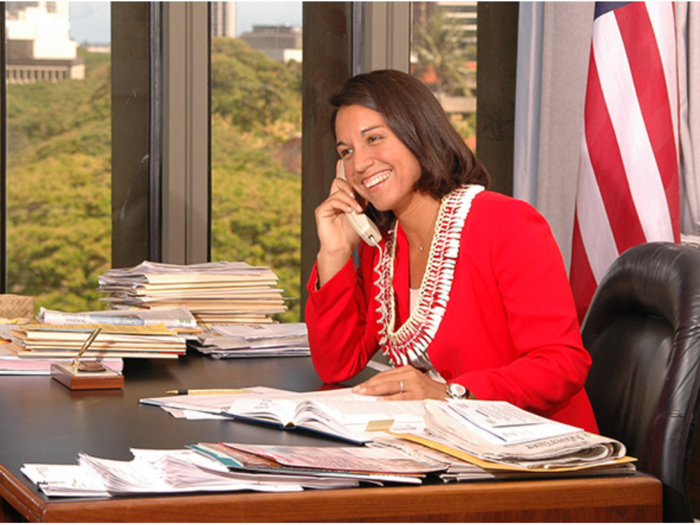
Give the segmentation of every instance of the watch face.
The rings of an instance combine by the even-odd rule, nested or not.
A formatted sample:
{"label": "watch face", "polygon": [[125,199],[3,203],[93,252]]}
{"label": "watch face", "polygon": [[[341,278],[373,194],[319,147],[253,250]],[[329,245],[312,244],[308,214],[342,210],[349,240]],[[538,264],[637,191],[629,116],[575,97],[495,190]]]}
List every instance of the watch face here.
{"label": "watch face", "polygon": [[462,398],[466,395],[467,389],[463,385],[455,383],[449,383],[447,386],[447,391],[450,396],[457,399]]}

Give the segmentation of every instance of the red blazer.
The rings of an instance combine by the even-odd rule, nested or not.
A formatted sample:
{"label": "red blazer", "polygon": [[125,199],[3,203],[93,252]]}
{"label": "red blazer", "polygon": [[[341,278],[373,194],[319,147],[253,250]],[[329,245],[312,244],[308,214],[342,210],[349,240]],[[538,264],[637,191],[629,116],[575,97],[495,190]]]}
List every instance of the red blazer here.
{"label": "red blazer", "polygon": [[[591,360],[582,343],[575,307],[560,251],[544,218],[527,203],[485,190],[475,197],[462,231],[460,248],[447,310],[428,351],[432,364],[446,381],[461,383],[479,399],[507,401],[529,411],[597,433],[597,424],[584,387]],[[310,278],[306,317],[313,362],[321,379],[329,383],[345,381],[360,372],[378,349],[378,330],[373,269],[379,252],[361,242],[358,270],[351,261],[319,290],[315,289],[317,275],[315,267]],[[409,318],[409,263],[407,238],[399,226],[396,250],[394,283],[398,322],[402,324]]]}

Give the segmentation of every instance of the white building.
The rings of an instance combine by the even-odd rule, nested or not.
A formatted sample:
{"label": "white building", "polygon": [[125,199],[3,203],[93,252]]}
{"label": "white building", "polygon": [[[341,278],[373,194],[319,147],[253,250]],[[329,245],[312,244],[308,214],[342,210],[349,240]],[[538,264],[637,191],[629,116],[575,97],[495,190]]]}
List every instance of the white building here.
{"label": "white building", "polygon": [[236,37],[236,2],[218,1],[211,1],[211,37]]}
{"label": "white building", "polygon": [[44,80],[53,81],[68,79],[84,79],[85,69],[82,59],[77,57],[78,44],[70,39],[69,33],[70,27],[68,2],[39,1],[39,2],[6,2],[7,78],[8,83],[30,83]]}

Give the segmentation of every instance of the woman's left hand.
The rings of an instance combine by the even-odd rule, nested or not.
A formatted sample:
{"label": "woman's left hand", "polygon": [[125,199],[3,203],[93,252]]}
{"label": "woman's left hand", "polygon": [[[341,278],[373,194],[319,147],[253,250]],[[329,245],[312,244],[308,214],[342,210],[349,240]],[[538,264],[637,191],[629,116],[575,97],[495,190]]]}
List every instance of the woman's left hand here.
{"label": "woman's left hand", "polygon": [[381,396],[388,400],[408,400],[437,399],[443,400],[447,397],[445,384],[431,379],[424,373],[410,365],[381,372],[370,379],[354,387],[352,391],[357,394],[366,395]]}

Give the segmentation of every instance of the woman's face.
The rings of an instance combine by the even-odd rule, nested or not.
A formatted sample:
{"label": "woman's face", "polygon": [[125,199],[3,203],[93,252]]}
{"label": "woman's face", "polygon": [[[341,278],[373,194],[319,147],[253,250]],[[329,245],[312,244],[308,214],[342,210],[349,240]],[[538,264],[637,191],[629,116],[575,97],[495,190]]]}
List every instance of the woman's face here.
{"label": "woman's face", "polygon": [[336,117],[337,150],[344,164],[346,178],[359,194],[370,202],[380,211],[392,211],[398,216],[410,205],[416,194],[413,189],[421,174],[421,167],[417,159],[391,130],[380,113],[360,105],[342,106]]}

